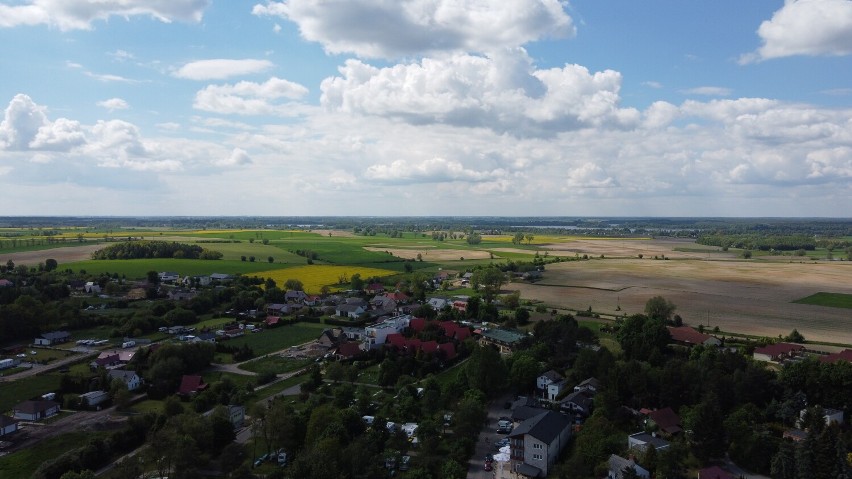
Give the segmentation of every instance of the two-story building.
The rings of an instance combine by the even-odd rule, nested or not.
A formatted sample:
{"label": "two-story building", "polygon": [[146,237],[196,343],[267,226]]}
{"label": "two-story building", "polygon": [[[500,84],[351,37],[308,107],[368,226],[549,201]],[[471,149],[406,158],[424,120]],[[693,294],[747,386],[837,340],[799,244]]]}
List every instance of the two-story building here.
{"label": "two-story building", "polygon": [[548,472],[570,440],[572,421],[568,416],[554,411],[547,411],[521,422],[509,435],[511,469],[521,477],[538,478],[547,476]]}

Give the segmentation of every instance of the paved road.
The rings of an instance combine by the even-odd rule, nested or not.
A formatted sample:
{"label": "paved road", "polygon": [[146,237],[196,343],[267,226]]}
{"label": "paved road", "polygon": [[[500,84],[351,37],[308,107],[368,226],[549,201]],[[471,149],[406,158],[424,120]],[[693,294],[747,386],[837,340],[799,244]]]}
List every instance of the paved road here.
{"label": "paved road", "polygon": [[0,382],[5,381],[12,381],[28,377],[53,370],[69,364],[83,360],[89,356],[94,357],[98,353],[85,354],[74,354],[68,357],[57,360],[45,365],[33,363],[31,368],[27,370],[18,372],[14,374],[3,377],[0,377]]}
{"label": "paved road", "polygon": [[470,462],[467,477],[469,479],[490,479],[494,478],[494,471],[484,471],[484,459],[487,454],[496,454],[497,451],[493,444],[500,439],[506,437],[506,434],[497,433],[497,423],[500,417],[509,415],[510,411],[503,408],[504,403],[515,398],[511,395],[507,394],[489,402],[488,408],[488,417],[485,424],[478,437],[474,455]]}

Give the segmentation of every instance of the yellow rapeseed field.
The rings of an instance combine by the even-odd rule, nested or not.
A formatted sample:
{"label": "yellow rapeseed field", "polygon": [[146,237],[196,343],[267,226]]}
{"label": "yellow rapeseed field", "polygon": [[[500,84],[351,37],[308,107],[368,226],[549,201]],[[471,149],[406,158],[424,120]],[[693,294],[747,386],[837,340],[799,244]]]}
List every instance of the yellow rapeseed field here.
{"label": "yellow rapeseed field", "polygon": [[[398,273],[394,271],[382,269],[357,266],[327,265],[307,265],[292,268],[280,269],[256,273],[257,277],[272,278],[280,287],[289,279],[295,279],[303,282],[304,290],[309,293],[319,293],[321,288],[326,285],[333,287],[339,284],[341,278],[345,277],[347,280],[357,273],[363,278],[387,276]],[[339,286],[348,288],[348,283]]]}

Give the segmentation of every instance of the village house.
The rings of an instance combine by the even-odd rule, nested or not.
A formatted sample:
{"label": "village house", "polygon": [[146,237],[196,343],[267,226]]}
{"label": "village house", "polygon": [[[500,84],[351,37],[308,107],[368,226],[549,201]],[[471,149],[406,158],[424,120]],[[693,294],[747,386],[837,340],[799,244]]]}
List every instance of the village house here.
{"label": "village house", "polygon": [[30,400],[19,403],[13,407],[13,415],[15,419],[29,421],[36,421],[58,414],[60,407],[58,402],[47,400]]}
{"label": "village house", "polygon": [[536,386],[539,391],[542,395],[546,392],[547,388],[549,385],[563,380],[565,378],[562,375],[554,370],[549,370],[544,373],[538,376],[536,380]]}
{"label": "village house", "polygon": [[644,410],[640,411],[647,415],[646,422],[647,428],[651,430],[657,429],[664,434],[670,436],[682,432],[681,424],[681,418],[669,407],[652,411]]}
{"label": "village house", "polygon": [[121,381],[126,387],[128,391],[133,391],[139,388],[142,384],[142,379],[137,375],[135,371],[117,370],[110,370],[108,373],[108,377],[113,381]]}
{"label": "village house", "polygon": [[507,355],[512,353],[522,340],[528,336],[523,333],[501,329],[491,329],[487,330],[483,330],[478,343],[483,346],[491,344],[495,346],[501,354]]}
{"label": "village house", "polygon": [[391,334],[400,333],[408,327],[412,318],[408,315],[400,315],[376,324],[365,327],[365,336],[363,344],[363,349],[368,351],[385,343],[387,336]]}
{"label": "village house", "polygon": [[568,416],[554,411],[547,411],[522,422],[509,433],[509,437],[511,469],[519,475],[531,478],[546,477],[550,468],[555,462],[571,438],[571,421]]}
{"label": "village house", "polygon": [[173,283],[179,280],[179,274],[176,272],[171,272],[165,271],[167,272],[160,272],[158,275],[159,281],[162,283]]}
{"label": "village house", "polygon": [[181,380],[181,383],[178,390],[178,394],[185,397],[193,395],[206,389],[208,385],[204,383],[203,378],[199,375],[184,375]]}
{"label": "village house", "polygon": [[644,454],[647,450],[649,446],[653,446],[658,451],[664,450],[670,447],[671,444],[667,441],[653,434],[649,434],[645,432],[639,432],[628,436],[628,449],[632,450],[639,453]]}
{"label": "village house", "polygon": [[586,417],[590,415],[593,407],[594,401],[592,397],[584,391],[577,392],[572,392],[559,401],[560,410],[569,411]]}
{"label": "village house", "polygon": [[722,344],[721,340],[713,336],[702,333],[688,326],[681,326],[679,327],[667,327],[673,341],[674,343],[689,347],[699,345],[718,347]]}
{"label": "village house", "polygon": [[568,385],[568,381],[566,378],[561,381],[555,382],[548,384],[547,388],[545,392],[545,399],[551,402],[556,401],[559,396],[567,389]]}
{"label": "village house", "polygon": [[600,388],[600,381],[593,377],[586,379],[573,388],[575,392],[584,392],[592,396],[596,394]]}
{"label": "village house", "polygon": [[819,358],[820,361],[826,363],[834,363],[838,361],[846,361],[852,363],[852,349],[846,349],[840,352],[826,355]]}
{"label": "village house", "polygon": [[629,468],[634,470],[637,476],[641,478],[648,479],[650,478],[650,472],[640,466],[632,459],[628,459],[612,454],[608,460],[608,470],[607,479],[624,479],[623,471]]}
{"label": "village house", "polygon": [[753,354],[753,358],[758,361],[775,362],[779,362],[785,359],[791,358],[803,352],[805,348],[801,345],[788,343],[777,343],[761,347],[755,348]]}

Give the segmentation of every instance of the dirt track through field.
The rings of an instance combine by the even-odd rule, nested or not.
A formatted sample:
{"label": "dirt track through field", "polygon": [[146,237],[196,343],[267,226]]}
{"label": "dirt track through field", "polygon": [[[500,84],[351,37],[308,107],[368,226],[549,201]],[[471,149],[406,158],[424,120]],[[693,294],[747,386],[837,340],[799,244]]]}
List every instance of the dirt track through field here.
{"label": "dirt track through field", "polygon": [[852,310],[790,303],[796,300],[821,291],[852,294],[852,262],[811,263],[778,263],[754,261],[654,260],[646,259],[598,259],[548,265],[543,279],[535,284],[513,283],[505,289],[520,289],[522,297],[538,299],[551,306],[582,310],[591,306],[593,311],[610,314],[629,314],[642,312],[646,301],[653,296],[660,295],[672,301],[685,322],[695,326],[702,324],[728,331],[774,337],[787,334],[796,327],[807,339],[852,344]]}

